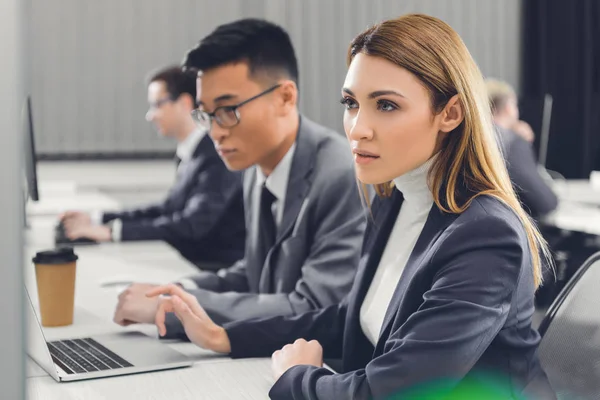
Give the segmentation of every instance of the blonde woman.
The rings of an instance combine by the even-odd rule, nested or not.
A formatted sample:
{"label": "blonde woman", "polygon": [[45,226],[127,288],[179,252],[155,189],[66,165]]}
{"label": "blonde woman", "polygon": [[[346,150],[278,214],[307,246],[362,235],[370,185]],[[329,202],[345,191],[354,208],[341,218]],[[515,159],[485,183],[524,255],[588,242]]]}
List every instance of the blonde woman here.
{"label": "blonde woman", "polygon": [[[269,395],[274,399],[462,398],[467,399],[550,398],[554,397],[536,355],[540,335],[531,327],[535,290],[541,281],[540,253],[547,251],[542,238],[517,201],[492,130],[490,108],[482,76],[460,37],[445,22],[423,15],[408,15],[376,25],[355,37],[348,52],[348,71],[342,91],[345,131],[353,149],[358,180],[375,186],[378,196],[372,205],[372,218],[363,245],[363,255],[352,290],[342,304],[291,318],[282,317],[233,323],[220,328],[210,320],[193,297],[174,286],[161,287],[148,295],[171,294],[162,304],[155,321],[164,335],[164,313],[173,311],[182,322],[190,340],[200,346],[237,357],[271,356],[277,380]],[[323,367],[323,358],[342,358],[343,368],[337,374]]]}

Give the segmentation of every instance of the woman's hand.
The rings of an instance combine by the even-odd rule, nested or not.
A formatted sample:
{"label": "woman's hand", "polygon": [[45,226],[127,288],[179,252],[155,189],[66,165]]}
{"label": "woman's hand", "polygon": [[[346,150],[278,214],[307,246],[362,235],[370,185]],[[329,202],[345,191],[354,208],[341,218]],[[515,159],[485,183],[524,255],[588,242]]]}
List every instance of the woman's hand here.
{"label": "woman's hand", "polygon": [[319,367],[323,367],[323,350],[318,341],[313,340],[309,342],[303,339],[298,339],[292,344],[288,344],[281,349],[273,353],[272,358],[272,367],[275,379],[279,379],[287,370],[297,365],[310,365]]}
{"label": "woman's hand", "polygon": [[147,297],[153,297],[161,295],[167,295],[170,297],[163,297],[158,308],[155,319],[155,323],[161,337],[166,334],[165,318],[167,312],[173,312],[183,325],[186,334],[191,342],[203,348],[217,352],[227,354],[231,352],[231,347],[229,339],[225,330],[213,322],[200,305],[195,297],[177,285],[171,284],[157,287],[145,293]]}

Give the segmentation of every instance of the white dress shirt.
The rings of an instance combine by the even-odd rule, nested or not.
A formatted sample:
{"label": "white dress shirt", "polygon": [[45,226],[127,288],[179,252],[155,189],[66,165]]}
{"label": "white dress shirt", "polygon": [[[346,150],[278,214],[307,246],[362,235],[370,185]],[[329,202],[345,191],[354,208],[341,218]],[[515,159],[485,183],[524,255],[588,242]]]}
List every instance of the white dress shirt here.
{"label": "white dress shirt", "polygon": [[[191,160],[196,149],[201,140],[203,139],[207,132],[204,130],[197,129],[192,132],[181,142],[179,142],[176,148],[176,155],[181,161],[177,168],[178,173],[180,171],[183,165]],[[122,235],[122,222],[120,219],[116,219],[110,222],[112,239],[115,242],[120,242]],[[90,213],[91,223],[97,225],[102,224],[103,214],[100,210]]]}
{"label": "white dress shirt", "polygon": [[294,143],[285,155],[273,170],[267,178],[259,167],[256,168],[256,184],[260,191],[263,183],[276,199],[273,202],[272,209],[273,215],[277,228],[280,227],[283,216],[284,207],[288,183],[290,171],[294,153],[295,153],[296,144]]}
{"label": "white dress shirt", "polygon": [[176,151],[176,155],[181,161],[177,169],[180,170],[182,165],[191,160],[195,151],[199,144],[202,139],[203,139],[207,132],[204,130],[197,129],[191,133],[181,142],[177,144]]}
{"label": "white dress shirt", "polygon": [[364,334],[373,345],[377,343],[387,309],[400,278],[417,240],[421,233],[433,204],[433,198],[427,182],[428,172],[433,162],[433,158],[421,166],[399,177],[394,180],[396,189],[403,193],[404,200],[384,250],[375,274],[360,310],[360,323]]}

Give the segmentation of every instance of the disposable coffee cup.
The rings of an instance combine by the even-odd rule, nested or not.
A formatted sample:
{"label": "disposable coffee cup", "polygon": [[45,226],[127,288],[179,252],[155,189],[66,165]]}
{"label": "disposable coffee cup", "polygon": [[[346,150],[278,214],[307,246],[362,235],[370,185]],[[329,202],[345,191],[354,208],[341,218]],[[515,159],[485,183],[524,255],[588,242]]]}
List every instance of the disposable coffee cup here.
{"label": "disposable coffee cup", "polygon": [[35,265],[36,277],[41,318],[41,324],[46,327],[54,327],[71,325],[73,323],[76,268],[76,262],[78,258],[72,248],[65,247],[52,250],[38,252],[32,261]]}

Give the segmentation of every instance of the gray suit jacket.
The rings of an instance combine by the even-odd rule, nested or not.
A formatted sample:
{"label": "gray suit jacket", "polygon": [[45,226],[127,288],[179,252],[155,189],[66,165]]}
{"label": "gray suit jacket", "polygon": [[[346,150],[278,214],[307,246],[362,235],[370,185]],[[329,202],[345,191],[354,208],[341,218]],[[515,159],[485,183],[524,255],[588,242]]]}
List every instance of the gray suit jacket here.
{"label": "gray suit jacket", "polygon": [[531,145],[522,138],[512,131],[497,127],[505,161],[509,175],[518,196],[526,211],[534,218],[538,219],[554,210],[558,205],[558,200],[556,195],[551,188],[544,180],[538,171],[538,167],[535,158]]}
{"label": "gray suit jacket", "polygon": [[[269,252],[264,264],[257,260],[258,216],[260,189],[256,185],[256,172],[254,167],[246,171],[244,182],[244,202],[247,233],[246,238],[245,257],[232,266],[217,273],[203,272],[193,277],[200,289],[191,291],[210,316],[218,323],[251,318],[285,315],[295,315],[339,303],[351,288],[359,258],[366,219],[358,191],[351,153],[347,142],[341,135],[302,117],[289,177],[282,222],[274,246]],[[167,337],[184,337],[181,324],[172,314],[167,319]]]}

